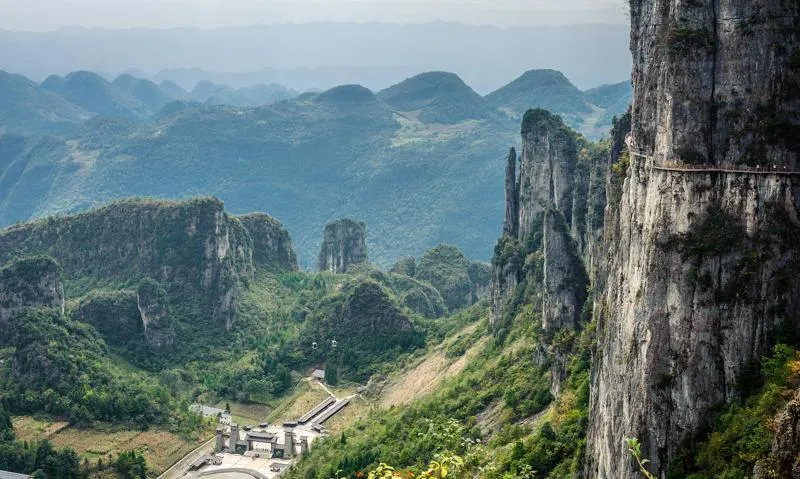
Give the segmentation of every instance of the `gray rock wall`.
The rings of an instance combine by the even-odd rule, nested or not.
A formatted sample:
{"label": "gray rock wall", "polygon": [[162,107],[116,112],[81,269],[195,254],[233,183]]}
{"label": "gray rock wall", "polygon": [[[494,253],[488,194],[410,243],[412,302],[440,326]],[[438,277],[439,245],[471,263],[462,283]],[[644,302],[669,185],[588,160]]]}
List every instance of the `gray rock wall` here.
{"label": "gray rock wall", "polygon": [[335,273],[346,273],[351,266],[368,262],[366,242],[366,224],[350,219],[342,219],[325,225],[324,237],[318,261],[318,267],[320,271],[329,271]]}
{"label": "gray rock wall", "polygon": [[669,462],[692,448],[693,435],[707,422],[711,408],[737,397],[736,379],[746,364],[759,358],[775,341],[779,330],[800,324],[800,218],[800,178],[787,176],[729,173],[667,172],[654,167],[662,162],[797,165],[796,137],[798,121],[798,2],[781,0],[717,1],[646,0],[631,3],[634,98],[631,128],[634,148],[649,158],[633,157],[624,183],[610,207],[605,226],[609,259],[605,291],[594,307],[600,316],[598,349],[594,367],[587,451],[587,477],[606,479],[631,479],[639,477],[624,444],[625,437],[638,436],[653,473],[665,478]]}
{"label": "gray rock wall", "polygon": [[289,233],[280,222],[268,215],[261,213],[252,213],[238,218],[248,231],[253,243],[253,262],[256,268],[263,268],[272,272],[298,271],[297,259]]}
{"label": "gray rock wall", "polygon": [[[518,182],[511,179],[516,158],[513,149],[508,161],[506,183],[506,216],[503,234],[496,248],[492,266],[492,284],[490,288],[492,316],[492,323],[496,324],[519,282],[533,271],[523,271],[527,255],[533,254],[541,264],[543,278],[537,288],[539,299],[533,303],[542,311],[542,325],[546,331],[577,327],[580,311],[585,300],[588,281],[573,232],[584,231],[572,223],[576,216],[585,217],[587,202],[576,206],[574,195],[576,191],[587,191],[589,175],[574,175],[579,160],[575,133],[568,129],[559,117],[543,110],[530,110],[525,115],[522,128],[522,150]],[[517,235],[508,234],[516,229]],[[530,277],[533,282],[541,279]]]}

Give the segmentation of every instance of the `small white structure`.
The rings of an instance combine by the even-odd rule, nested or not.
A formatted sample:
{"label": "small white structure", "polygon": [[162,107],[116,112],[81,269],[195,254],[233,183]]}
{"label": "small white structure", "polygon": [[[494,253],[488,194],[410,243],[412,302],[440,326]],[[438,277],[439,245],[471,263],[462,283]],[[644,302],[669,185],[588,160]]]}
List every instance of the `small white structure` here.
{"label": "small white structure", "polygon": [[312,374],[312,377],[320,381],[324,381],[325,379],[325,370],[319,369],[315,369]]}
{"label": "small white structure", "polygon": [[222,409],[210,406],[203,405],[199,404],[193,404],[189,406],[189,410],[192,412],[201,414],[204,417],[211,417],[218,418],[220,423],[226,425],[231,425],[231,414]]}

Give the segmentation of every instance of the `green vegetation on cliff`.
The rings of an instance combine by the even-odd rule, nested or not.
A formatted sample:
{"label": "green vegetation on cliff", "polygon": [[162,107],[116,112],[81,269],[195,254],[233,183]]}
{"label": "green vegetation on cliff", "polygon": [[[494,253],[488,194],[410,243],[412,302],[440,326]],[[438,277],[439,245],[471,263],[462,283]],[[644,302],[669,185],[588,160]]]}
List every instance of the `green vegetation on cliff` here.
{"label": "green vegetation on cliff", "polygon": [[[356,478],[382,463],[388,463],[400,470],[407,469],[418,474],[427,469],[429,461],[454,454],[467,458],[467,466],[487,478],[517,477],[532,468],[542,477],[570,477],[580,468],[588,407],[589,368],[592,329],[580,337],[570,339],[572,351],[567,361],[571,377],[558,400],[554,401],[549,389],[548,364],[537,361],[536,345],[539,335],[529,327],[531,318],[520,316],[518,325],[505,341],[495,341],[484,347],[461,374],[447,381],[431,395],[403,407],[377,411],[345,432],[347,443],[334,438],[322,441],[289,473],[292,478],[323,479],[335,476],[336,470],[341,470],[340,477]],[[466,347],[474,346],[479,337],[488,333],[488,309],[484,303],[475,306],[481,319],[476,334],[470,337]]]}
{"label": "green vegetation on cliff", "polygon": [[431,284],[440,291],[448,308],[454,310],[467,306],[472,303],[472,285],[469,274],[470,262],[457,247],[450,245],[440,245],[426,252],[421,258],[415,270],[415,277]]}
{"label": "green vegetation on cliff", "polygon": [[13,318],[11,327],[13,334],[10,344],[14,349],[9,368],[4,371],[2,386],[6,403],[16,413],[44,412],[65,417],[78,424],[87,424],[94,420],[121,420],[134,422],[142,426],[154,423],[166,423],[175,419],[171,417],[172,405],[165,390],[141,377],[116,370],[111,366],[105,343],[92,327],[66,318],[58,311],[50,309],[30,309]]}
{"label": "green vegetation on cliff", "polygon": [[[429,283],[400,273],[385,273],[364,264],[343,275],[298,273],[289,233],[274,219],[259,213],[237,218],[227,215],[217,199],[204,198],[181,203],[139,199],[127,200],[76,215],[48,218],[0,230],[3,260],[32,253],[53,255],[12,260],[3,270],[6,290],[14,282],[39,285],[42,273],[50,271],[57,291],[62,276],[66,289],[66,313],[22,309],[25,305],[57,307],[64,303],[63,291],[55,304],[45,301],[46,293],[36,289],[17,301],[10,311],[13,355],[9,356],[9,380],[4,386],[14,413],[43,413],[70,418],[73,422],[132,421],[142,424],[176,422],[181,400],[215,402],[221,398],[274,404],[312,366],[328,364],[342,381],[366,381],[372,374],[385,370],[402,357],[424,346],[427,338],[438,337],[449,327],[440,319],[448,309],[438,289]],[[467,292],[474,295],[483,277],[480,264],[470,262],[453,246],[454,256],[421,261],[422,268],[456,268]],[[134,382],[123,382],[115,367],[142,367]],[[64,369],[33,368],[38,358]],[[102,366],[113,355],[115,366]],[[74,351],[75,355],[64,359],[65,350]],[[39,351],[37,344],[52,346]]]}
{"label": "green vegetation on cliff", "polygon": [[713,415],[706,429],[691,448],[692,452],[673,464],[669,474],[669,478],[704,479],[719,478],[742,479],[750,477],[759,462],[763,478],[784,477],[781,464],[793,462],[784,457],[776,457],[771,454],[775,427],[774,422],[776,417],[796,391],[800,381],[798,374],[800,359],[796,350],[782,344],[774,348],[772,354],[744,373],[741,379],[742,396],[728,405],[720,407]]}

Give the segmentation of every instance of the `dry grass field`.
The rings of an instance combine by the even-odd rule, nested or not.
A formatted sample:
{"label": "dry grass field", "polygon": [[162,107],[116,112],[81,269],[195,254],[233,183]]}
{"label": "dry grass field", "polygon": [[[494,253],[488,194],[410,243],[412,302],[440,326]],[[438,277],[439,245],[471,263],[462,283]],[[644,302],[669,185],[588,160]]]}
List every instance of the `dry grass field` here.
{"label": "dry grass field", "polygon": [[48,422],[25,416],[14,418],[13,422],[16,435],[21,440],[49,439],[56,447],[71,447],[82,457],[94,462],[101,458],[105,461],[115,458],[121,451],[136,450],[142,452],[147,461],[148,467],[157,473],[162,472],[211,436],[210,430],[205,438],[202,434],[190,441],[163,429],[153,428],[145,432],[116,425],[99,424],[90,429],[82,429],[71,427],[66,422]]}
{"label": "dry grass field", "polygon": [[339,434],[359,419],[366,418],[373,406],[369,403],[359,397],[354,397],[347,406],[331,418],[325,424],[332,436]]}

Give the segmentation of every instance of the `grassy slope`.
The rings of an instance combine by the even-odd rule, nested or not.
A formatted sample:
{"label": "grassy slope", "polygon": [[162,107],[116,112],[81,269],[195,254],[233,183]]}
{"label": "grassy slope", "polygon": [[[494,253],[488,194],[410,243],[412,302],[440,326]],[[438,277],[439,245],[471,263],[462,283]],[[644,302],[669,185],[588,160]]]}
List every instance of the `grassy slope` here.
{"label": "grassy slope", "polygon": [[[355,477],[380,461],[402,468],[420,469],[439,452],[468,453],[471,447],[428,440],[453,419],[460,425],[462,437],[483,438],[480,455],[484,456],[485,477],[498,477],[517,468],[521,463],[536,464],[541,472],[556,472],[552,477],[568,477],[576,458],[582,454],[580,425],[585,423],[588,400],[588,346],[591,336],[591,327],[582,339],[575,338],[570,364],[571,378],[565,386],[565,392],[558,401],[550,403],[548,372],[534,361],[537,333],[526,325],[534,324],[529,312],[522,312],[513,331],[503,343],[489,339],[485,319],[479,319],[486,311],[485,305],[473,307],[469,314],[473,322],[451,335],[440,345],[431,347],[425,358],[392,377],[385,388],[376,388],[376,409],[366,418],[345,431],[346,444],[334,438],[321,443],[292,473],[292,477],[325,478],[341,469],[344,476]],[[431,388],[416,389],[421,373],[436,384]],[[512,445],[521,441],[521,454],[526,458],[513,457]]]}

